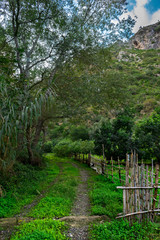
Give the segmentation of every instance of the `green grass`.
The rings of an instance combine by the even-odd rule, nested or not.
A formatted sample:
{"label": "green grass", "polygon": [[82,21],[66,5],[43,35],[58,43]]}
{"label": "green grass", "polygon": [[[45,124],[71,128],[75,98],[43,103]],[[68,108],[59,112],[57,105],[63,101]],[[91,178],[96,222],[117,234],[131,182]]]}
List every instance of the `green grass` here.
{"label": "green grass", "polygon": [[6,217],[10,217],[20,212],[20,211],[24,205],[28,204],[34,200],[37,195],[39,195],[40,191],[48,186],[50,182],[54,180],[57,176],[59,173],[59,168],[56,163],[56,162],[50,154],[48,154],[45,158],[45,162],[46,166],[42,168],[33,167],[29,165],[25,165],[20,163],[16,163],[14,167],[14,171],[11,176],[12,177],[3,179],[5,178],[0,179],[2,185],[5,190],[6,195],[2,198],[0,198],[0,218]]}
{"label": "green grass", "polygon": [[19,226],[17,227],[17,231],[14,236],[11,237],[11,240],[62,240],[66,239],[64,232],[66,229],[65,223],[50,219],[44,219],[42,220],[35,220],[31,222],[27,223],[23,223]]}
{"label": "green grass", "polygon": [[79,172],[77,168],[76,168],[71,165],[71,161],[69,159],[60,159],[61,162],[63,160],[63,171],[60,177],[56,183],[53,186],[48,193],[39,203],[29,214],[30,217],[42,218],[55,217],[57,218],[69,215],[76,195],[76,188],[77,190]]}
{"label": "green grass", "polygon": [[[90,239],[93,240],[109,240],[107,239],[114,240],[140,240],[144,239],[147,240],[151,239],[158,240],[155,227],[154,226],[152,223],[139,224],[138,222],[133,223],[133,224],[131,227],[128,221],[124,220],[118,221],[119,220],[115,220],[111,222],[102,223],[102,224],[93,225],[91,230],[90,231]],[[151,237],[155,236],[154,237],[154,238]]]}
{"label": "green grass", "polygon": [[93,174],[90,179],[89,181],[89,185],[91,189],[90,193],[91,205],[91,214],[94,215],[107,215],[109,218],[114,219],[117,215],[118,213],[122,212],[123,208],[123,202],[122,191],[115,188],[119,185],[121,184],[117,181],[114,183],[113,183],[108,179],[104,176],[100,175],[95,175]]}
{"label": "green grass", "polygon": [[[140,224],[136,221],[131,227],[127,220],[115,220],[116,214],[123,212],[123,195],[122,190],[116,189],[116,187],[121,185],[119,181],[114,179],[114,183],[111,182],[111,179],[105,178],[107,177],[100,175],[96,175],[93,171],[89,180],[90,193],[91,207],[91,215],[106,215],[110,218],[110,222],[106,222],[101,224],[91,225],[90,230],[90,240],[106,240],[110,239],[117,240],[129,240],[136,239],[140,240],[143,239],[147,240],[152,239],[157,240],[159,239],[160,225],[159,223],[146,223]],[[118,178],[118,172],[114,170],[113,175]]]}
{"label": "green grass", "polygon": [[45,197],[41,199],[39,203],[32,209],[28,216],[35,218],[37,219],[28,223],[22,223],[20,226],[16,227],[16,233],[12,234],[11,240],[60,240],[67,239],[64,233],[67,227],[65,226],[63,222],[59,222],[58,220],[54,220],[54,218],[58,218],[64,216],[69,215],[76,195],[76,191],[79,179],[79,171],[76,167],[72,166],[73,160],[66,158],[60,158],[56,157],[52,154],[47,154],[47,158],[61,165],[61,172],[53,186],[51,186]]}

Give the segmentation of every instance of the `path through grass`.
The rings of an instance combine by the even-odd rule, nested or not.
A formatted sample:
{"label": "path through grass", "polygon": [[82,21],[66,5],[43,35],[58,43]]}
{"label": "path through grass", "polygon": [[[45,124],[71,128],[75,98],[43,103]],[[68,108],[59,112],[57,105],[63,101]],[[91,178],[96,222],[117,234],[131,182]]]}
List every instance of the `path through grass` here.
{"label": "path through grass", "polygon": [[[117,240],[140,239],[150,239],[159,240],[159,223],[151,224],[152,223],[140,225],[136,223],[131,227],[128,222],[121,220],[114,220],[118,213],[122,212],[122,191],[116,189],[116,185],[120,185],[118,181],[112,182],[104,176],[99,175],[93,170],[84,164],[82,164],[71,159],[64,158],[64,159],[55,157],[52,153],[46,156],[47,162],[47,167],[44,169],[32,169],[29,174],[25,175],[25,170],[23,173],[24,176],[17,180],[17,189],[15,185],[9,189],[5,198],[0,199],[3,204],[6,200],[6,209],[4,206],[3,216],[13,216],[14,213],[18,213],[25,204],[30,202],[39,195],[39,193],[43,188],[47,189],[48,185],[49,187],[45,194],[35,206],[27,213],[27,217],[31,217],[32,221],[23,223],[16,227],[12,235],[11,240],[59,240],[68,239],[67,234],[69,225],[58,219],[64,216],[68,216],[71,214],[71,210],[75,202],[77,187],[81,183],[79,176],[79,169],[84,170],[88,175],[88,192],[90,200],[90,213],[94,217],[86,216],[89,219],[94,219],[95,215],[105,216],[105,218],[96,218],[97,223],[90,222],[89,240],[103,240],[112,239]],[[16,195],[14,200],[13,188]],[[11,206],[9,200],[9,196],[11,196]],[[49,184],[55,180],[54,184]],[[24,187],[23,180],[26,185]],[[7,214],[7,208],[9,209]]]}

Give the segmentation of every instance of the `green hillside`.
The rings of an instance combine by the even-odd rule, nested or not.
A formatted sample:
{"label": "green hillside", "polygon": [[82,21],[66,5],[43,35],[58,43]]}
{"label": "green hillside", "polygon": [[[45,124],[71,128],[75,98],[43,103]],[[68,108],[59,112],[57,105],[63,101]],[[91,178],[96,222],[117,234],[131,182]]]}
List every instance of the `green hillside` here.
{"label": "green hillside", "polygon": [[113,52],[113,62],[111,66],[111,72],[113,69],[124,74],[125,79],[127,87],[129,104],[135,107],[137,114],[140,116],[147,114],[147,115],[151,113],[155,108],[160,105],[160,50],[152,49],[148,50],[130,49],[126,49],[124,48],[119,51],[112,50]]}

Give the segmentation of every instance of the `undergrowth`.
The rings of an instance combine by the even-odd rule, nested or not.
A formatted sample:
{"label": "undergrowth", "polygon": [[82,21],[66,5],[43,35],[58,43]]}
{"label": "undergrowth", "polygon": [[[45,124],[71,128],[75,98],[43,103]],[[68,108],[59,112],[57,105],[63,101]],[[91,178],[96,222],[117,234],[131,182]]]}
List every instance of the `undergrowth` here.
{"label": "undergrowth", "polygon": [[48,193],[39,203],[29,214],[30,217],[43,218],[50,217],[54,217],[58,218],[60,217],[69,215],[75,198],[77,185],[78,185],[78,179],[79,173],[78,169],[71,165],[70,161],[66,159],[61,158],[60,161],[63,161],[63,172],[56,183],[54,185],[50,190]]}
{"label": "undergrowth", "polygon": [[59,168],[56,163],[57,162],[52,159],[50,159],[50,155],[45,156],[45,167],[34,167],[30,165],[25,165],[21,163],[16,163],[14,167],[14,171],[11,176],[10,178],[4,178],[6,179],[0,177],[1,183],[3,187],[5,190],[5,196],[1,198],[0,199],[0,218],[5,217],[10,217],[20,212],[21,208],[27,204],[29,204],[36,196],[40,194],[40,191],[48,186],[50,182],[54,180],[58,174],[59,172]]}
{"label": "undergrowth", "polygon": [[89,181],[89,185],[91,189],[90,193],[91,207],[91,214],[94,215],[107,215],[109,218],[114,219],[117,215],[118,213],[122,212],[123,208],[123,202],[122,191],[115,188],[119,185],[121,184],[117,181],[116,181],[113,183],[108,179],[104,176],[100,175],[97,175],[93,174],[90,179]]}
{"label": "undergrowth", "polygon": [[18,225],[17,230],[18,230],[15,235],[11,237],[11,240],[54,240],[59,239],[57,240],[62,240],[66,239],[64,232],[66,229],[65,223],[50,219],[44,219],[42,220],[35,220],[31,222],[27,223],[22,223],[19,227]]}
{"label": "undergrowth", "polygon": [[107,239],[114,240],[143,240],[156,239],[158,240],[158,238],[151,238],[154,236],[151,234],[155,234],[155,228],[154,228],[152,223],[139,224],[138,222],[133,223],[133,224],[131,227],[128,221],[124,220],[119,221],[117,220],[113,220],[115,221],[94,225],[92,226],[92,230],[90,230],[90,239],[93,240],[109,240]]}

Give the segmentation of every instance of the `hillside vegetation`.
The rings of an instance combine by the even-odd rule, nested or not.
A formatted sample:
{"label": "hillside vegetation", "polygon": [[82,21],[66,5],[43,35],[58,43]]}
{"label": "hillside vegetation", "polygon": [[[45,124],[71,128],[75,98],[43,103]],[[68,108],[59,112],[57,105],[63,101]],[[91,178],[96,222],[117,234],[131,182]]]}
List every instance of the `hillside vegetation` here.
{"label": "hillside vegetation", "polygon": [[154,49],[147,50],[131,49],[124,48],[118,51],[113,50],[113,62],[110,66],[111,70],[115,70],[119,72],[123,72],[125,79],[127,87],[128,103],[130,106],[134,107],[136,111],[137,117],[141,117],[144,115],[149,115],[156,107],[160,105],[160,50]]}

